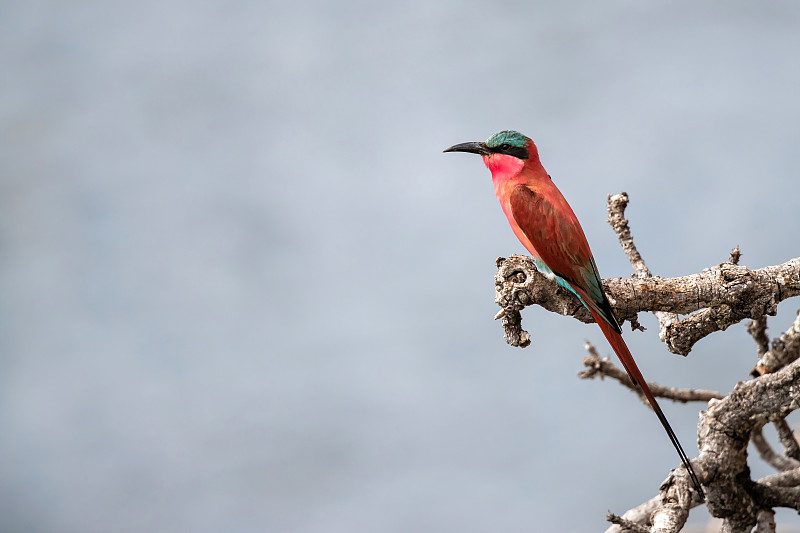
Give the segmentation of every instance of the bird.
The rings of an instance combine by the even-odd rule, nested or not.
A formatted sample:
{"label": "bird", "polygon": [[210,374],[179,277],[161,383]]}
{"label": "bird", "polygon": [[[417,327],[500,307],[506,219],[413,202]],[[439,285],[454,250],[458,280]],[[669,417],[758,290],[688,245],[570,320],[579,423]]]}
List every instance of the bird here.
{"label": "bird", "polygon": [[514,130],[505,130],[491,136],[487,141],[461,143],[447,148],[443,152],[466,152],[480,155],[491,173],[495,193],[515,235],[532,255],[535,266],[539,271],[576,296],[591,314],[627,372],[634,385],[640,388],[668,435],[701,498],[704,494],[701,485],[688,457],[640,371],[622,336],[622,331],[602,284],[594,258],[583,230],[574,212],[541,163],[537,147],[532,139]]}

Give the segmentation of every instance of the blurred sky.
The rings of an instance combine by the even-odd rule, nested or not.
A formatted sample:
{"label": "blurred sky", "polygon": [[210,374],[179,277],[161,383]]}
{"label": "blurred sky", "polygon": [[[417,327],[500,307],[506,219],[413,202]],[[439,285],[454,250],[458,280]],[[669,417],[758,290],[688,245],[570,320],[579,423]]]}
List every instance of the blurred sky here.
{"label": "blurred sky", "polygon": [[[627,190],[633,235],[651,270],[662,276],[689,274],[724,261],[738,243],[744,264],[757,269],[798,256],[800,149],[800,5],[795,2],[657,3],[623,0],[600,2],[254,2],[120,2],[0,1],[0,505],[0,530],[11,532],[216,532],[603,531],[607,509],[620,513],[650,497],[678,459],[656,419],[632,394],[614,383],[577,380],[586,338],[610,355],[598,329],[533,308],[523,315],[534,345],[524,351],[505,346],[493,299],[494,258],[522,252],[494,198],[488,173],[476,156],[440,153],[454,143],[484,139],[500,129],[516,128],[536,139],[545,166],[579,215],[604,277],[627,276],[631,271],[605,218],[606,195]],[[664,384],[728,390],[752,368],[756,352],[742,324],[706,339],[685,359],[668,353],[658,341],[656,320],[642,316],[648,332],[626,334],[646,377]],[[689,455],[696,455],[695,428],[700,405],[664,406]],[[773,336],[789,326],[798,304],[788,301],[769,325]],[[692,520],[704,524],[708,513],[698,508]],[[769,473],[755,461],[754,476]]]}

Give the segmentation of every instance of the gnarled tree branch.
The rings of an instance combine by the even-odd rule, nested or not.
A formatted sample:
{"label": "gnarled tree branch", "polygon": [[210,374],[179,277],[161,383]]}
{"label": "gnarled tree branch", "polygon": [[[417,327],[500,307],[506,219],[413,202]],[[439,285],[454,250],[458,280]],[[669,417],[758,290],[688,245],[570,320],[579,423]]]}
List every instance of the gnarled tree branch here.
{"label": "gnarled tree branch", "polygon": [[[604,288],[620,321],[629,320],[634,328],[638,326],[637,313],[654,311],[660,322],[660,337],[673,353],[687,355],[697,341],[713,332],[722,330],[746,318],[760,320],[766,315],[774,315],[781,300],[800,294],[800,256],[781,265],[752,270],[738,264],[741,253],[735,248],[727,262],[692,275],[673,278],[653,277],[634,244],[624,211],[629,201],[626,192],[608,197],[609,222],[616,232],[623,249],[636,272],[636,279],[603,279]],[[503,322],[506,340],[512,345],[524,347],[530,345],[530,335],[522,329],[518,312],[524,307],[535,304],[557,313],[574,317],[584,322],[593,322],[592,317],[573,294],[538,272],[530,258],[515,255],[508,258],[498,258],[495,278],[496,302],[510,318]],[[770,361],[759,362],[767,370],[775,365]],[[677,315],[690,315],[681,321]]]}
{"label": "gnarled tree branch", "polygon": [[[796,479],[796,469],[789,470],[782,477],[772,476],[758,482],[751,480],[746,449],[751,435],[758,432],[767,421],[778,421],[800,406],[800,361],[796,361],[777,372],[746,382],[740,382],[728,396],[721,400],[710,400],[708,411],[701,413],[699,428],[700,456],[691,462],[706,490],[706,504],[712,515],[723,519],[723,531],[736,531],[749,532],[756,524],[760,510],[781,506],[800,510],[800,488],[791,483]],[[658,514],[663,507],[665,513],[675,512],[674,494],[683,494],[681,509],[685,508],[685,500],[694,492],[684,468],[672,472],[662,488],[662,503],[653,511]]]}
{"label": "gnarled tree branch", "polygon": [[[706,491],[708,512],[722,520],[722,532],[775,532],[773,507],[788,507],[800,511],[800,446],[785,418],[800,406],[800,315],[786,332],[770,344],[766,331],[766,316],[775,314],[779,302],[800,294],[800,256],[780,265],[751,270],[738,264],[741,253],[736,247],[726,262],[696,274],[673,278],[653,277],[634,244],[624,212],[629,197],[624,193],[608,198],[609,220],[637,275],[632,279],[603,279],[604,288],[619,319],[638,327],[637,313],[654,312],[660,323],[660,337],[672,352],[687,355],[697,341],[713,332],[722,330],[746,318],[753,319],[747,328],[755,340],[758,360],[753,379],[740,383],[726,396],[713,391],[671,388],[649,383],[654,395],[682,402],[708,401],[708,410],[701,412],[698,430],[700,455],[691,463]],[[496,301],[500,306],[506,340],[517,347],[530,345],[530,335],[521,328],[521,309],[534,304],[588,323],[594,319],[573,294],[538,272],[531,259],[520,255],[497,260]],[[607,518],[614,524],[607,533],[627,531],[678,532],[686,522],[690,509],[703,503],[684,467],[672,471],[660,488],[660,494],[619,517],[610,512]],[[578,375],[583,378],[610,377],[638,393],[625,372],[599,355],[593,346],[587,342],[588,357],[584,360],[585,369]],[[751,478],[747,460],[747,447],[751,439],[762,458],[781,472],[756,481]],[[763,436],[762,427],[769,422],[775,423],[784,453],[776,452]]]}
{"label": "gnarled tree branch", "polygon": [[[693,313],[681,321],[669,324],[665,328],[664,339],[670,352],[687,355],[696,342],[711,333],[722,330],[746,318],[757,319],[764,315],[774,315],[781,301],[800,294],[800,256],[780,265],[751,270],[743,266],[724,263],[692,275],[672,278],[603,279],[603,286],[619,320],[633,320],[639,312],[663,311],[681,314]],[[495,275],[496,301],[508,314],[534,304],[556,313],[572,317],[587,323],[593,322],[591,315],[574,295],[537,271],[531,259],[525,256],[513,255],[508,258],[497,258],[498,270]],[[767,358],[786,357],[786,352],[796,356],[800,343],[789,345],[790,350],[774,346],[764,357],[761,365],[768,369],[776,365]],[[512,340],[521,336],[521,326],[517,323],[504,324],[507,340]]]}

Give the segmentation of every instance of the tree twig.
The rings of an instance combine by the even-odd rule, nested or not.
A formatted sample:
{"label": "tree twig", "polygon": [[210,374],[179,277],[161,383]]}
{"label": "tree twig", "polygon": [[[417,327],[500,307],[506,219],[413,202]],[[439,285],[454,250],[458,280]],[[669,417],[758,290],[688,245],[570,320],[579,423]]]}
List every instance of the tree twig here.
{"label": "tree twig", "polygon": [[[623,250],[634,269],[638,278],[642,279],[652,277],[652,273],[646,265],[633,240],[628,221],[623,215],[629,202],[629,198],[626,192],[615,195],[609,195],[607,201],[607,208],[609,216],[607,220],[614,230]],[[659,321],[660,329],[660,336],[663,340],[667,327],[679,321],[679,317],[676,313],[661,311],[653,312]]]}
{"label": "tree twig", "polygon": [[[649,403],[645,400],[640,388],[634,386],[626,372],[612,363],[609,358],[601,358],[598,353],[596,347],[586,340],[585,347],[589,355],[583,359],[583,363],[586,368],[577,375],[582,379],[591,379],[598,377],[603,378],[607,376],[616,380],[639,395],[640,399],[649,407]],[[669,399],[683,403],[694,401],[700,401],[707,402],[712,399],[722,399],[723,395],[715,391],[694,389],[684,389],[663,386],[653,382],[648,382],[649,387],[654,396]]]}
{"label": "tree twig", "polygon": [[[646,528],[651,525],[650,518],[652,513],[658,506],[661,499],[660,494],[643,503],[638,506],[627,511],[620,517],[610,512],[606,515],[606,520],[614,524],[605,531],[605,533],[625,533],[623,531],[635,529],[629,526],[626,528],[623,524],[634,524],[645,529],[646,532],[650,530]],[[624,522],[620,523],[612,520],[612,518],[621,518]]]}
{"label": "tree twig", "polygon": [[738,264],[741,256],[742,255],[738,245],[737,245],[731,252],[728,262],[732,264]]}
{"label": "tree twig", "polygon": [[787,457],[794,459],[800,462],[800,447],[794,433],[784,418],[774,422],[778,433],[780,442],[784,447],[784,452]]}
{"label": "tree twig", "polygon": [[782,471],[792,470],[800,467],[800,462],[790,458],[785,457],[775,452],[763,434],[762,427],[755,428],[751,435],[751,441],[762,459],[777,470]]}
{"label": "tree twig", "polygon": [[753,338],[756,343],[758,355],[760,359],[769,349],[769,339],[766,333],[767,325],[767,316],[763,316],[751,321],[747,326],[747,331]]}
{"label": "tree twig", "polygon": [[617,531],[623,532],[642,533],[650,533],[650,529],[638,523],[619,516],[609,512],[606,517],[606,521],[610,522],[618,527]]}
{"label": "tree twig", "polygon": [[780,338],[774,340],[772,344],[772,348],[761,356],[756,366],[752,372],[752,375],[757,376],[772,372],[797,359],[800,355],[800,312],[799,310],[797,316],[792,325],[782,334]]}

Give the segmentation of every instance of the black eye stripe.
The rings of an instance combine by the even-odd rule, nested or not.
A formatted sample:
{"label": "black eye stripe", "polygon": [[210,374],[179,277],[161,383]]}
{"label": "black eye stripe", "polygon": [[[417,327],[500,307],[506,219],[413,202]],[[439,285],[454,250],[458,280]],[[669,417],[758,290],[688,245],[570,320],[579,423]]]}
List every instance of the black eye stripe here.
{"label": "black eye stripe", "polygon": [[508,143],[504,143],[498,146],[490,148],[491,153],[500,153],[516,157],[524,160],[529,158],[528,150],[524,147],[520,147],[514,146]]}

